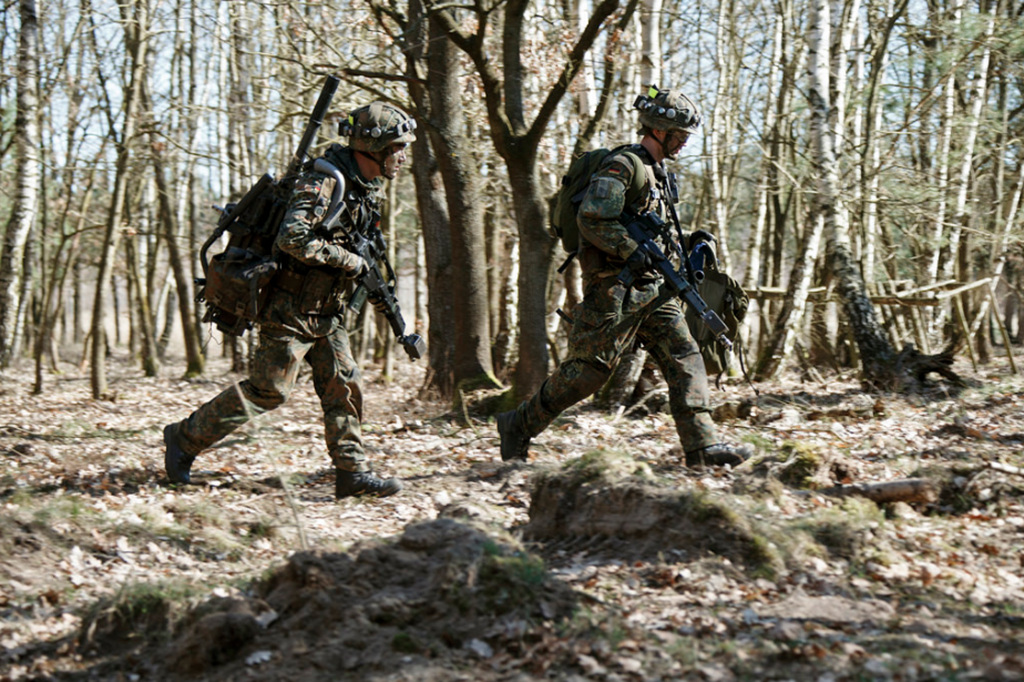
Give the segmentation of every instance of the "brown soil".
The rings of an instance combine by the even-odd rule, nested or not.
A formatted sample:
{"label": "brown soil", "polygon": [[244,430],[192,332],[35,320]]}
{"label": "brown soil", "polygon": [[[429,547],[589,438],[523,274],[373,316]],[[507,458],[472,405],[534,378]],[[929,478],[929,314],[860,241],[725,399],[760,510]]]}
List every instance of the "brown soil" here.
{"label": "brown soil", "polygon": [[[1024,515],[1022,462],[1024,382],[995,367],[970,377],[968,388],[954,394],[940,388],[909,396],[865,395],[853,380],[834,375],[825,386],[784,381],[761,388],[760,399],[740,383],[714,393],[728,435],[758,445],[759,457],[735,471],[687,471],[668,415],[618,416],[581,405],[535,440],[527,464],[501,464],[493,423],[417,397],[422,368],[404,366],[401,379],[388,385],[368,371],[366,442],[378,473],[403,477],[408,489],[389,499],[333,501],[333,478],[322,443],[317,400],[309,382],[303,380],[288,404],[242,429],[196,462],[196,486],[169,488],[163,475],[161,429],[222,389],[232,378],[214,367],[202,381],[141,377],[137,369],[115,364],[111,371],[116,402],[95,402],[88,397],[88,376],[71,369],[42,396],[30,396],[29,367],[4,375],[0,393],[0,680],[701,680],[1020,679],[1024,672]],[[831,486],[912,478],[929,478],[941,492],[937,501],[883,504],[822,493]]]}

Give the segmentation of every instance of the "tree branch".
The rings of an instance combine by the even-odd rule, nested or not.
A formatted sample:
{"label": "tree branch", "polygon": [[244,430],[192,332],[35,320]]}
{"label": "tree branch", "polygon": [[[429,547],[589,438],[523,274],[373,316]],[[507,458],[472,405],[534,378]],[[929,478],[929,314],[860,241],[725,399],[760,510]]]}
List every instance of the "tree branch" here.
{"label": "tree branch", "polygon": [[[590,50],[601,30],[606,19],[619,8],[619,0],[604,0],[595,9],[587,25],[570,52],[559,78],[550,91],[525,137],[530,142],[537,141],[544,133],[548,123],[569,86],[581,69],[585,55]],[[616,29],[628,23],[635,10],[639,0],[629,0],[623,17]]]}

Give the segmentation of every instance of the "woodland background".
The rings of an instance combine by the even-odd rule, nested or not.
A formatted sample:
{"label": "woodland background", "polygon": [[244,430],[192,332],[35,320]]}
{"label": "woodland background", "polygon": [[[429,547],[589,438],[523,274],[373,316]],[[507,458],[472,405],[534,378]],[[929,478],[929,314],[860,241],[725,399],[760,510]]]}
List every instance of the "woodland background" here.
{"label": "woodland background", "polygon": [[[422,125],[410,170],[390,187],[387,224],[408,322],[428,338],[430,372],[425,383],[442,396],[505,384],[521,397],[536,389],[565,345],[555,307],[569,308],[580,296],[577,269],[556,275],[563,253],[548,229],[549,201],[573,152],[635,139],[632,99],[650,82],[681,89],[702,105],[708,122],[674,168],[681,176],[683,222],[718,234],[722,263],[756,296],[746,335],[758,378],[771,378],[788,360],[821,367],[863,366],[869,380],[890,372],[873,359],[891,359],[908,341],[924,354],[965,329],[972,360],[989,358],[990,346],[1019,342],[1020,200],[1022,186],[1022,4],[1013,2],[692,2],[476,2],[458,6],[418,2],[19,2],[3,12],[0,153],[0,213],[5,217],[0,272],[0,366],[33,357],[38,392],[64,357],[88,363],[95,398],[109,393],[102,351],[125,343],[150,374],[173,338],[183,342],[188,376],[202,373],[204,355],[222,346],[243,367],[246,346],[204,329],[193,293],[198,251],[217,215],[210,206],[238,198],[262,172],[285,168],[326,73],[346,79],[332,107],[336,117],[372,98],[386,97],[412,112]],[[392,370],[388,336],[370,320],[351,321],[357,347]],[[320,143],[335,139],[335,116],[322,128]]]}
{"label": "woodland background", "polygon": [[[1020,325],[1024,3],[885,1],[495,3],[17,0],[0,14],[0,225],[0,679],[501,680],[1018,680],[1023,675],[1024,380],[1016,372]],[[317,399],[305,376],[287,404],[240,429],[195,464],[195,486],[166,485],[161,428],[244,375],[252,339],[225,339],[205,325],[192,295],[199,247],[213,228],[217,205],[238,198],[261,173],[283,171],[326,74],[344,78],[319,144],[333,141],[336,117],[376,96],[408,108],[421,124],[409,166],[389,188],[387,223],[406,321],[428,339],[429,362],[408,363],[391,350],[390,332],[371,316],[349,321],[367,384],[364,440],[376,471],[405,479],[403,494],[384,500],[335,500]],[[651,83],[682,89],[702,105],[708,121],[678,161],[684,222],[718,234],[724,264],[755,297],[743,335],[757,384],[730,376],[713,389],[714,416],[728,438],[751,444],[758,455],[738,469],[688,469],[664,397],[610,410],[578,405],[534,440],[528,462],[501,463],[491,410],[533,391],[566,349],[556,309],[580,298],[578,270],[555,273],[564,256],[546,226],[550,199],[574,152],[636,139],[632,100]],[[945,370],[944,381],[929,383],[920,368]],[[903,497],[865,498],[880,487]],[[941,348],[936,365],[913,365]]]}

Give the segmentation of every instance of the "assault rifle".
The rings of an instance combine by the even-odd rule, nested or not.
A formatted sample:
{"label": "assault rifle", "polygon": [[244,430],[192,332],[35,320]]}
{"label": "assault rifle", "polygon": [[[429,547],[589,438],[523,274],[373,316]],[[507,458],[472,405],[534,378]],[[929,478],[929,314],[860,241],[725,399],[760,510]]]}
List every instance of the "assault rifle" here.
{"label": "assault rifle", "polygon": [[[690,306],[719,342],[731,351],[732,343],[727,337],[728,327],[718,314],[710,308],[692,284],[674,268],[671,262],[654,240],[667,232],[667,224],[654,212],[648,212],[637,216],[625,216],[622,221],[629,235],[650,258],[653,270],[662,276],[664,280],[659,296],[651,307],[652,311],[673,297],[680,296]],[[618,278],[627,288],[632,284],[636,276],[630,268],[626,267],[618,274]]]}
{"label": "assault rifle", "polygon": [[[379,215],[374,214],[369,222],[369,227],[362,231],[357,228],[347,235],[348,248],[362,257],[369,269],[357,279],[357,287],[349,301],[349,308],[357,315],[367,299],[386,317],[397,339],[412,360],[417,360],[425,355],[426,345],[420,334],[405,334],[406,324],[402,315],[395,293],[397,278],[387,256],[386,242],[378,226]],[[385,272],[381,271],[378,262],[383,263],[385,267]]]}
{"label": "assault rifle", "polygon": [[[214,322],[222,332],[239,337],[251,328],[270,289],[269,285],[279,266],[273,259],[273,245],[295,181],[309,154],[309,149],[322,123],[340,82],[336,76],[331,75],[326,79],[297,148],[282,179],[277,180],[269,173],[264,174],[241,199],[224,207],[213,207],[221,212],[217,226],[201,248],[200,255],[204,277],[196,279],[197,289],[196,302],[207,301],[203,322]],[[224,251],[208,259],[207,251],[227,231],[231,236]]]}
{"label": "assault rifle", "polygon": [[[332,194],[331,205],[321,224],[321,229],[340,235],[347,249],[359,255],[367,264],[367,271],[356,279],[357,286],[348,302],[349,309],[358,315],[367,299],[386,317],[397,339],[412,360],[422,358],[427,347],[419,334],[405,334],[406,325],[395,294],[398,279],[387,257],[387,245],[379,226],[380,214],[374,210],[363,225],[353,225],[350,231],[338,226],[344,205],[345,180],[339,169],[324,158],[318,158],[313,165],[313,170],[335,178],[335,184]],[[383,263],[386,269],[383,273],[377,263]]]}

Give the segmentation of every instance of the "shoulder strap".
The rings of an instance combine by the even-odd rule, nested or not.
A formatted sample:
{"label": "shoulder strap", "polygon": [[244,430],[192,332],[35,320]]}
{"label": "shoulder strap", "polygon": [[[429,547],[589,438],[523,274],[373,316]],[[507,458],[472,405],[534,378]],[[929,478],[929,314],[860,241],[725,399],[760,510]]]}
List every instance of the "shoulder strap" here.
{"label": "shoulder strap", "polygon": [[334,179],[335,183],[332,194],[331,203],[327,215],[322,224],[324,229],[331,230],[340,218],[341,212],[344,207],[343,199],[345,194],[346,186],[344,177],[338,168],[322,157],[316,160],[313,167],[315,171],[322,173]]}

